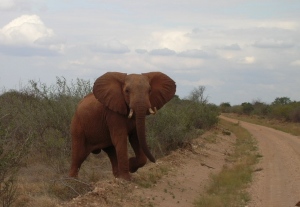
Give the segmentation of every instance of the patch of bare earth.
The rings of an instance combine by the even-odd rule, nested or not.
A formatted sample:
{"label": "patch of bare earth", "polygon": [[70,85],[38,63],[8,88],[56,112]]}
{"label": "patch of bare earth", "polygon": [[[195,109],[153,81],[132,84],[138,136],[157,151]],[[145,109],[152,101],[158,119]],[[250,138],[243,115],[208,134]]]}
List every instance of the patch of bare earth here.
{"label": "patch of bare earth", "polygon": [[[178,150],[165,157],[158,160],[156,164],[149,163],[133,175],[133,181],[129,182],[122,180],[112,178],[108,180],[97,182],[93,191],[85,195],[78,197],[67,203],[64,203],[58,206],[70,207],[73,206],[117,206],[127,207],[138,206],[161,206],[166,207],[170,206],[187,207],[192,206],[195,199],[202,193],[204,193],[205,189],[209,182],[210,174],[214,173],[218,173],[226,162],[226,157],[233,147],[235,140],[235,135],[225,136],[220,133],[211,132],[199,138],[194,140],[192,144],[187,146],[185,149]],[[153,176],[162,176],[158,180],[147,187],[141,187],[140,182],[142,180],[147,183],[147,179],[151,179],[150,173]],[[209,142],[204,138],[208,136]]]}

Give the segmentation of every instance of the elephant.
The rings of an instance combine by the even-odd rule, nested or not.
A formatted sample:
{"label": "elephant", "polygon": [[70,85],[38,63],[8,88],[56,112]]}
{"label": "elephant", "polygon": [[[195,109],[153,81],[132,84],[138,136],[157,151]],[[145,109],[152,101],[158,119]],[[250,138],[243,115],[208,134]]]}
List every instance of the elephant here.
{"label": "elephant", "polygon": [[[98,154],[103,150],[108,156],[111,162],[113,175],[117,178],[121,178],[127,180],[131,180],[131,173],[135,172],[146,164],[148,158],[151,162],[155,162],[155,158],[151,153],[146,141],[146,131],[145,123],[147,115],[154,114],[168,102],[172,99],[176,91],[176,83],[168,76],[161,72],[153,72],[138,74],[129,74],[117,72],[107,72],[94,81],[93,92],[84,97],[79,103],[71,122],[72,150],[71,154],[72,158],[71,167],[68,175],[72,177],[77,177],[81,165],[90,153]],[[128,140],[134,152],[135,156],[128,159]]]}

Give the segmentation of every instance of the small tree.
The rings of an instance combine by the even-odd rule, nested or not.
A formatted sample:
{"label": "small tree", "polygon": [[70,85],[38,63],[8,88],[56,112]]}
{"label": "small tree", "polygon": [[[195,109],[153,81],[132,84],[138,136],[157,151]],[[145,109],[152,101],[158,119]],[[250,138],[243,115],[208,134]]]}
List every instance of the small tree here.
{"label": "small tree", "polygon": [[188,101],[189,100],[202,104],[207,104],[208,102],[208,97],[206,96],[204,96],[205,88],[205,86],[198,86],[198,88],[195,88],[193,89],[188,97]]}
{"label": "small tree", "polygon": [[272,105],[286,105],[291,103],[292,101],[291,102],[290,98],[286,97],[277,97],[272,103]]}
{"label": "small tree", "polygon": [[242,109],[243,113],[249,115],[254,109],[251,103],[247,102],[243,102],[245,103],[242,103]]}
{"label": "small tree", "polygon": [[270,106],[264,103],[259,100],[254,100],[252,103],[253,108],[253,112],[251,112],[255,115],[262,116],[268,116],[270,112],[271,108],[270,110]]}
{"label": "small tree", "polygon": [[229,102],[224,102],[220,104],[220,109],[222,113],[228,113],[230,110],[231,106]]}

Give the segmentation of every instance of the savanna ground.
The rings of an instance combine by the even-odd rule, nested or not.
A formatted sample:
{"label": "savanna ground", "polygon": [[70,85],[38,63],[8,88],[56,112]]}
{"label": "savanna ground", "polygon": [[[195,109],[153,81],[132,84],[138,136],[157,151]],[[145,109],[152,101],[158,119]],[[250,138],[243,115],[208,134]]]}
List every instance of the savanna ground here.
{"label": "savanna ground", "polygon": [[[220,128],[209,131],[182,149],[174,151],[169,155],[158,160],[156,164],[149,164],[134,175],[133,182],[111,179],[94,184],[94,190],[86,195],[77,197],[73,201],[59,205],[62,206],[171,206],[238,206],[259,207],[268,206],[272,207],[295,206],[300,199],[300,141],[299,137],[270,128],[236,120],[221,116],[221,118],[233,123],[221,121]],[[238,145],[242,135],[251,143],[247,147]],[[234,172],[233,179],[240,180],[242,184],[231,180],[229,170],[235,168],[239,169]],[[238,167],[246,168],[250,166],[248,173]],[[237,147],[245,152],[237,152]],[[232,131],[241,136],[237,138]],[[240,195],[233,199],[236,193]],[[246,132],[241,127],[245,128],[250,134]],[[236,191],[231,189],[237,186]],[[226,187],[221,185],[225,183]]]}

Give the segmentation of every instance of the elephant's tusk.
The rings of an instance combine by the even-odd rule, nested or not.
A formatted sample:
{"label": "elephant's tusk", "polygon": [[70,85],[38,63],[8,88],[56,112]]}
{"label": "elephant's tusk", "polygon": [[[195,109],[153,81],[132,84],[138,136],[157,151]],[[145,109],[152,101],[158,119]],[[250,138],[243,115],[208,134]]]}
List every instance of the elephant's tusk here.
{"label": "elephant's tusk", "polygon": [[150,107],[149,110],[150,114],[155,114],[155,113]]}
{"label": "elephant's tusk", "polygon": [[133,109],[130,109],[130,111],[128,116],[129,120],[132,116],[133,114]]}
{"label": "elephant's tusk", "polygon": [[154,108],[154,112],[150,107],[149,110],[150,114],[154,114],[153,115],[157,113],[157,110],[155,106]]}

